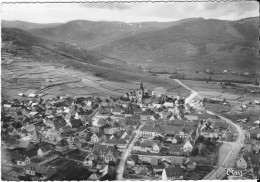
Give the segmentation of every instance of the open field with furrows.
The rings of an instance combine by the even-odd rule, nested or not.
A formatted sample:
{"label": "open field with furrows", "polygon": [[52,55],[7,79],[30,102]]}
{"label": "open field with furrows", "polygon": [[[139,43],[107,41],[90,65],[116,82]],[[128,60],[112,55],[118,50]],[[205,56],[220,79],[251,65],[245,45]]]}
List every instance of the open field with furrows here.
{"label": "open field with furrows", "polygon": [[[233,101],[241,102],[249,100],[249,101],[260,100],[260,94],[258,93],[253,93],[249,91],[254,90],[259,90],[259,88],[257,88],[253,85],[251,85],[243,84],[246,86],[242,87],[244,85],[242,84],[238,84],[238,86],[234,86],[233,88],[229,87],[222,88],[222,87],[221,83],[216,82],[212,82],[200,81],[182,80],[182,82],[188,86],[189,86],[200,94],[200,96],[207,98],[212,98],[210,97],[225,99],[232,102]],[[249,88],[252,87],[252,89]]]}
{"label": "open field with furrows", "polygon": [[[140,79],[142,79],[145,87],[151,89],[152,89],[158,86],[165,86],[172,94],[184,96],[188,95],[190,91],[188,91],[171,79],[164,79],[151,76],[143,77],[147,75],[131,73],[126,73],[122,71],[106,70],[106,68],[98,69],[98,74],[93,69],[82,63],[80,68],[75,68],[75,62],[73,67],[64,66],[64,63],[60,63],[54,60],[50,62],[41,60],[37,63],[33,59],[23,58],[20,62],[14,62],[7,66],[2,66],[2,97],[10,99],[17,98],[22,98],[17,94],[21,92],[23,93],[32,88],[45,95],[43,98],[50,98],[58,96],[56,95],[79,96],[88,96],[92,95],[99,96],[104,96],[108,95],[121,96],[128,91],[136,89],[139,87]],[[26,63],[22,63],[24,59]]]}

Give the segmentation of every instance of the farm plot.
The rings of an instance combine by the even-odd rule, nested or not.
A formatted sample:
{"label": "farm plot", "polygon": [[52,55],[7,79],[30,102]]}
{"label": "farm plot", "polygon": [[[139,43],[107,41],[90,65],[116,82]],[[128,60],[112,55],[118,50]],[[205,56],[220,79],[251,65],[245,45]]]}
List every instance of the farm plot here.
{"label": "farm plot", "polygon": [[242,97],[240,96],[242,95],[238,95],[230,93],[222,93],[222,96],[221,94],[220,98],[228,100],[237,100]]}
{"label": "farm plot", "polygon": [[70,89],[65,91],[66,93],[70,93],[76,95],[88,95],[93,93],[97,93],[101,92],[97,90],[97,89],[89,87],[86,87],[82,88],[78,88]]}
{"label": "farm plot", "polygon": [[210,98],[213,97],[220,97],[221,95],[221,93],[217,91],[198,91],[198,92],[201,96]]}
{"label": "farm plot", "polygon": [[112,85],[104,84],[100,84],[101,87],[107,89],[112,90],[116,90],[119,88],[117,87]]}
{"label": "farm plot", "polygon": [[229,106],[225,106],[221,104],[217,104],[205,103],[205,108],[213,111],[219,113],[227,112],[232,108]]}

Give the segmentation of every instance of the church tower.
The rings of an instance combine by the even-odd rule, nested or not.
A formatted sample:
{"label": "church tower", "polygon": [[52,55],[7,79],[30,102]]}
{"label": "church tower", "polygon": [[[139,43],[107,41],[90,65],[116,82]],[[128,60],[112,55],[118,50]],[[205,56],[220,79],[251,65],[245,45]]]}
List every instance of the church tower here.
{"label": "church tower", "polygon": [[137,99],[138,103],[142,104],[144,93],[144,89],[143,84],[141,79],[139,90],[138,88],[137,95]]}

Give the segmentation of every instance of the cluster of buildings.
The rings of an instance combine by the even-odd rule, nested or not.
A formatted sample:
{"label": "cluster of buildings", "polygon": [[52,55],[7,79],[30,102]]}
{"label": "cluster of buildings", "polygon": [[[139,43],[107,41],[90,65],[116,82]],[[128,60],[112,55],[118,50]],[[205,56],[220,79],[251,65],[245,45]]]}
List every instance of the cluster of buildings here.
{"label": "cluster of buildings", "polygon": [[[86,98],[80,97],[73,98],[69,97],[59,97],[46,100],[39,98],[35,98],[7,101],[2,102],[1,132],[2,146],[2,164],[17,167],[24,170],[24,174],[35,180],[62,180],[60,174],[76,165],[80,165],[87,175],[84,179],[94,180],[115,179],[115,172],[123,153],[135,135],[135,130],[142,124],[138,140],[131,149],[132,154],[127,161],[130,165],[138,161],[152,165],[155,171],[164,179],[183,179],[183,165],[189,166],[187,168],[194,169],[203,163],[207,165],[214,165],[214,160],[205,161],[199,156],[191,157],[193,150],[197,147],[196,140],[201,136],[224,140],[233,140],[235,133],[226,130],[230,127],[224,121],[203,111],[197,111],[188,104],[184,104],[184,99],[168,97],[164,88],[160,87],[156,88],[151,92],[144,88],[141,81],[139,89],[126,93],[122,98],[106,97],[108,98],[90,97]],[[172,165],[160,165],[163,163]]]}

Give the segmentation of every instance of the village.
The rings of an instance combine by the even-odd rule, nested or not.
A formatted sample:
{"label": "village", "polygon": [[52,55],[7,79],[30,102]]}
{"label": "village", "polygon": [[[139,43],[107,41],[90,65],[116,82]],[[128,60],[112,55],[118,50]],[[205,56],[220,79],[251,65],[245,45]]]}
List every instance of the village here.
{"label": "village", "polygon": [[[141,81],[138,89],[126,93],[121,97],[73,97],[59,96],[49,99],[42,99],[41,95],[26,93],[19,93],[20,99],[15,99],[11,101],[3,100],[1,114],[1,126],[2,179],[7,180],[91,180],[120,180],[124,179],[131,180],[135,179],[140,180],[144,179],[155,180],[198,180],[202,179],[215,168],[220,165],[224,154],[219,151],[223,143],[232,142],[237,139],[238,134],[235,128],[217,115],[210,114],[203,106],[209,100],[199,100],[195,104],[185,102],[185,98],[168,96],[166,88],[156,87],[151,91],[145,88]],[[259,176],[260,144],[259,125],[248,131],[243,148],[239,153],[239,157],[234,161],[233,170],[243,170],[247,172],[242,179],[255,179]],[[226,100],[223,105],[227,104]]]}

